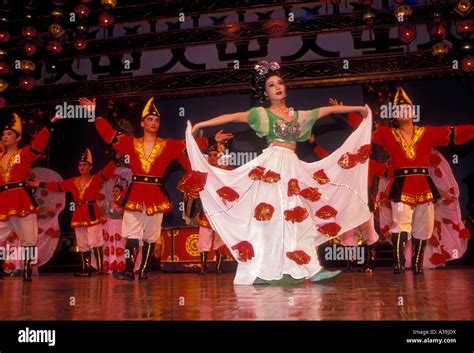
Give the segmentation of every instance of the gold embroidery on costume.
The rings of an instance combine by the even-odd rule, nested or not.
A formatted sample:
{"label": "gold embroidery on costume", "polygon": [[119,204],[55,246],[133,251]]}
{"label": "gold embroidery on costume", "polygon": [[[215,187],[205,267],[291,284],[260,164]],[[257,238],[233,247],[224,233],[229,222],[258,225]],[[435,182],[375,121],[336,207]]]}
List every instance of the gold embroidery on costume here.
{"label": "gold embroidery on costume", "polygon": [[6,170],[2,169],[4,168],[0,166],[0,172],[2,173],[4,184],[8,183],[10,179],[10,175],[14,165],[17,164],[18,159],[20,158],[19,153],[20,155],[20,151],[17,152],[11,155],[9,161],[8,161]]}
{"label": "gold embroidery on costume", "polygon": [[399,129],[392,129],[392,132],[395,138],[404,150],[406,155],[409,160],[413,160],[415,158],[416,154],[416,145],[423,135],[426,129],[423,127],[414,126],[414,130],[412,139],[409,145],[401,133]]}
{"label": "gold embroidery on costume", "polygon": [[82,186],[81,187],[80,181],[80,177],[78,177],[74,179],[74,183],[79,192],[79,196],[82,200],[85,191],[90,185],[93,179],[93,177],[92,177]]}
{"label": "gold embroidery on costume", "polygon": [[149,173],[150,170],[157,157],[161,154],[164,149],[166,145],[166,140],[157,138],[153,147],[148,157],[145,154],[144,147],[143,138],[138,139],[134,139],[134,148],[140,160],[142,168],[145,173]]}

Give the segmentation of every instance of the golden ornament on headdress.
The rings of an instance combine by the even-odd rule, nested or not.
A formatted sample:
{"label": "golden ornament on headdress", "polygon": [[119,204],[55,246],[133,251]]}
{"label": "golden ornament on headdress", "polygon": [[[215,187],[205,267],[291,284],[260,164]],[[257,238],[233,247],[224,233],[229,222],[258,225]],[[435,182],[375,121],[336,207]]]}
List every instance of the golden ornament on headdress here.
{"label": "golden ornament on headdress", "polygon": [[411,100],[403,89],[402,87],[398,87],[393,103],[393,105],[400,105],[404,104],[413,105],[413,104],[412,100]]}
{"label": "golden ornament on headdress", "polygon": [[142,120],[148,116],[156,116],[160,117],[160,114],[154,103],[154,97],[150,98],[143,109],[141,118]]}
{"label": "golden ornament on headdress", "polygon": [[92,154],[90,150],[90,149],[87,148],[82,156],[80,160],[80,162],[85,162],[89,163],[92,166],[93,163]]}

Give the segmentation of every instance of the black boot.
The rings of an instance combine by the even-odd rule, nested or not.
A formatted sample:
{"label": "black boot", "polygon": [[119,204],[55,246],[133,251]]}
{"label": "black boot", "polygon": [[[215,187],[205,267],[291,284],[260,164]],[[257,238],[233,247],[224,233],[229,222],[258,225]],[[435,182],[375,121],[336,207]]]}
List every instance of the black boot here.
{"label": "black boot", "polygon": [[217,275],[222,274],[221,267],[223,261],[223,257],[218,250],[217,252],[216,250],[216,273]]}
{"label": "black boot", "polygon": [[142,250],[142,260],[141,265],[139,271],[139,275],[138,279],[141,280],[146,280],[148,279],[147,275],[147,271],[151,262],[154,253],[155,243],[144,242],[144,244]]}
{"label": "black boot", "polygon": [[204,275],[206,273],[206,269],[207,263],[208,252],[201,252],[200,255],[201,269],[199,273],[199,275]]}
{"label": "black boot", "polygon": [[408,240],[408,232],[401,232],[399,233],[392,233],[392,241],[394,261],[393,270],[393,274],[403,274],[405,271],[405,247]]}
{"label": "black boot", "polygon": [[376,244],[378,243],[375,243],[371,245],[366,245],[365,248],[367,256],[367,261],[364,266],[360,271],[361,272],[370,273],[374,272],[375,268],[376,252]]}
{"label": "black boot", "polygon": [[36,247],[34,246],[28,246],[23,248],[24,262],[24,266],[22,274],[23,280],[25,282],[31,282],[32,280],[31,276],[32,274],[32,262],[36,256]]}
{"label": "black boot", "polygon": [[104,275],[103,266],[103,247],[101,246],[99,247],[97,247],[93,248],[94,254],[95,258],[96,256],[97,270],[97,274],[100,275]]}
{"label": "black boot", "polygon": [[85,251],[87,252],[82,252],[80,253],[82,262],[82,268],[80,272],[78,272],[74,273],[74,277],[91,277],[91,251]]}
{"label": "black boot", "polygon": [[412,238],[412,246],[413,250],[412,263],[413,271],[415,275],[423,274],[423,268],[424,252],[426,244],[426,240],[423,240]]}
{"label": "black boot", "polygon": [[119,272],[114,272],[113,274],[114,278],[121,280],[134,281],[134,267],[136,258],[138,254],[139,246],[139,239],[127,239],[125,248],[127,257],[126,255],[125,263],[126,261],[125,270],[123,273]]}

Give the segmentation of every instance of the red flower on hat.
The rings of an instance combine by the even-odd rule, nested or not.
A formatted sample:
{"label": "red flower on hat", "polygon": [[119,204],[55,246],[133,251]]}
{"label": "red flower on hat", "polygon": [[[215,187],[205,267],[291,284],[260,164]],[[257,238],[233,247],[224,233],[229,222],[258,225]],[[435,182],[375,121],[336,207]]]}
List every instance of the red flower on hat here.
{"label": "red flower on hat", "polygon": [[313,178],[321,185],[328,183],[330,180],[322,168],[313,174]]}
{"label": "red flower on hat", "polygon": [[273,215],[274,211],[274,207],[272,205],[265,203],[262,202],[257,205],[254,211],[254,218],[258,220],[259,221],[266,221],[271,219]]}
{"label": "red flower on hat", "polygon": [[231,202],[238,200],[240,196],[235,190],[230,187],[226,187],[228,186],[220,188],[216,191],[217,193],[223,200]]}
{"label": "red flower on hat", "polygon": [[316,216],[322,219],[327,219],[336,217],[337,213],[338,213],[337,210],[332,207],[328,205],[322,207],[316,212]]}
{"label": "red flower on hat", "polygon": [[341,228],[337,223],[333,222],[329,223],[327,223],[323,225],[317,225],[317,230],[325,236],[328,237],[334,237],[338,235]]}
{"label": "red flower on hat", "polygon": [[304,198],[310,201],[315,202],[319,200],[321,196],[321,192],[320,194],[318,188],[310,187],[309,187],[302,190],[301,189],[300,195]]}
{"label": "red flower on hat", "polygon": [[269,183],[275,183],[277,182],[281,179],[280,174],[277,173],[269,170],[263,175],[262,181]]}
{"label": "red flower on hat", "polygon": [[285,220],[293,223],[299,223],[305,220],[308,216],[309,215],[307,210],[303,207],[298,206],[292,209],[288,210],[284,210]]}
{"label": "red flower on hat", "polygon": [[286,255],[287,257],[295,262],[299,265],[305,265],[309,263],[311,259],[311,257],[306,253],[302,250],[298,250],[291,252],[287,252]]}
{"label": "red flower on hat", "polygon": [[288,189],[287,193],[289,197],[290,196],[299,195],[300,191],[300,186],[299,188],[298,180],[293,178],[288,181]]}
{"label": "red flower on hat", "polygon": [[265,170],[266,169],[260,166],[259,166],[254,168],[249,172],[249,174],[248,175],[250,179],[255,180],[262,180]]}

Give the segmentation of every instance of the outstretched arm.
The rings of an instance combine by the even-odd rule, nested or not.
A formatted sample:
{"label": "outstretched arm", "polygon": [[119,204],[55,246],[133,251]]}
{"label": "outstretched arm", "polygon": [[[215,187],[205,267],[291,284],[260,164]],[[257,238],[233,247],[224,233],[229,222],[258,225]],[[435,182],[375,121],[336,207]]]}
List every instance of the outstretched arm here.
{"label": "outstretched arm", "polygon": [[319,113],[318,118],[321,118],[327,116],[331,114],[346,114],[354,112],[358,112],[359,113],[365,118],[367,117],[369,109],[365,106],[350,106],[334,105],[336,106],[331,106],[319,108]]}
{"label": "outstretched arm", "polygon": [[192,129],[192,133],[195,137],[200,129],[207,127],[222,125],[228,123],[247,123],[247,118],[248,112],[238,112],[240,113],[227,114],[223,115],[195,124]]}

